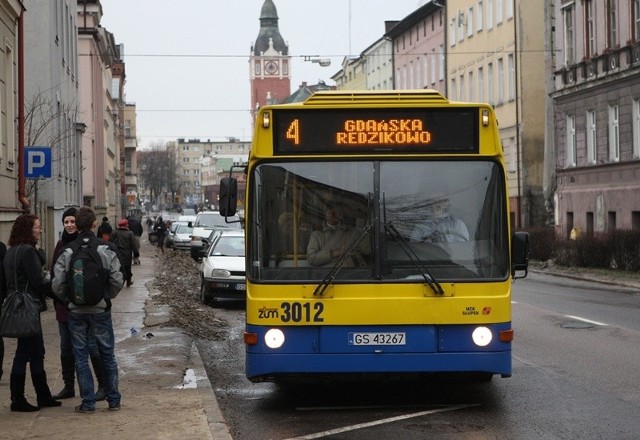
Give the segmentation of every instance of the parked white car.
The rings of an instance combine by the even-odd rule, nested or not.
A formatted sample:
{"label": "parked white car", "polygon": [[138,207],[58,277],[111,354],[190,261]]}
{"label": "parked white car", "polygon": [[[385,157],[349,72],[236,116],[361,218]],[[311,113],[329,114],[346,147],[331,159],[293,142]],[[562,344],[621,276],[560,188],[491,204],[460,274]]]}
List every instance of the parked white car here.
{"label": "parked white car", "polygon": [[244,230],[222,230],[215,235],[211,245],[203,258],[200,267],[200,277],[201,281],[200,298],[203,303],[215,305],[222,299],[246,300],[245,244]]}
{"label": "parked white car", "polygon": [[237,215],[232,217],[226,218],[217,211],[202,211],[197,214],[195,222],[190,223],[193,227],[190,252],[191,256],[198,262],[202,256],[202,251],[206,249],[203,240],[208,238],[213,230],[242,230],[242,223]]}

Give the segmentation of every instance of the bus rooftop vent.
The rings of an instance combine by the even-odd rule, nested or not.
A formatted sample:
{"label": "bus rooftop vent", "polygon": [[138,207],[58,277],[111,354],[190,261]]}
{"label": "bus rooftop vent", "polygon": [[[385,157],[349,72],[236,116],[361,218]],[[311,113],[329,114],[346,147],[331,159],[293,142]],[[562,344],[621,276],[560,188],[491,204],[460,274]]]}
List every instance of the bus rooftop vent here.
{"label": "bus rooftop vent", "polygon": [[401,90],[379,91],[324,91],[316,92],[305,101],[304,105],[322,106],[325,105],[351,105],[374,104],[388,104],[390,100],[395,100],[400,104],[447,104],[449,101],[441,94],[438,91],[430,89],[425,89],[421,90]]}

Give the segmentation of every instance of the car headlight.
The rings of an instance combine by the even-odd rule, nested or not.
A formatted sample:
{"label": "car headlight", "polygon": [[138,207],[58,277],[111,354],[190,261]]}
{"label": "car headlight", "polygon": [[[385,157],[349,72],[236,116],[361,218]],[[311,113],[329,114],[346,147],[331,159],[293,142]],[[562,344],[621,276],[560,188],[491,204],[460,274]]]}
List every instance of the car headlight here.
{"label": "car headlight", "polygon": [[212,272],[212,277],[217,278],[229,278],[231,275],[230,271],[226,269],[213,269]]}

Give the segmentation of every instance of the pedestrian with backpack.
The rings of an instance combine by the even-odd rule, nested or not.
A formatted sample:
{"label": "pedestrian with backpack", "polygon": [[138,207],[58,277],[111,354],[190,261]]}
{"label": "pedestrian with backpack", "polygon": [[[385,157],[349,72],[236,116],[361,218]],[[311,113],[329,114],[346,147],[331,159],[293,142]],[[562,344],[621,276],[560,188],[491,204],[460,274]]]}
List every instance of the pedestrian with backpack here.
{"label": "pedestrian with backpack", "polygon": [[114,350],[115,342],[111,313],[111,300],[115,298],[123,286],[123,277],[118,256],[118,251],[114,244],[97,238],[93,233],[98,223],[93,210],[83,206],[76,212],[76,223],[79,233],[78,237],[65,248],[55,263],[52,289],[60,299],[69,301],[69,328],[71,332],[79,387],[82,403],[74,408],[76,412],[88,414],[95,412],[96,399],[93,378],[89,366],[89,337],[93,333],[103,362],[109,410],[115,411],[120,409],[121,395],[118,389],[118,368]]}
{"label": "pedestrian with backpack", "polygon": [[[54,303],[60,338],[60,353],[61,369],[64,386],[60,391],[52,397],[57,400],[75,397],[75,358],[73,352],[71,333],[69,329],[69,316],[68,301],[62,301],[56,297]],[[51,279],[54,277],[53,268],[57,259],[62,252],[65,246],[74,241],[79,236],[75,221],[76,207],[71,207],[63,212],[62,219],[64,227],[61,237],[54,249],[51,268]],[[96,401],[106,400],[106,390],[102,363],[95,338],[90,337],[89,342],[90,359],[98,384],[98,390],[96,394]]]}

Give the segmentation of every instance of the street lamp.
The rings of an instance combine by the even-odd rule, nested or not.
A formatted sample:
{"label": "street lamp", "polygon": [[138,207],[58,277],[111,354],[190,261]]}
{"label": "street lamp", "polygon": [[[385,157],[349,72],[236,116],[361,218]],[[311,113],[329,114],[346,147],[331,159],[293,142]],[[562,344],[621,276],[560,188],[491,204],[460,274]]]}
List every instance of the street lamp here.
{"label": "street lamp", "polygon": [[320,65],[322,67],[327,67],[331,65],[331,60],[328,58],[317,58],[320,56],[316,55],[312,55],[314,56],[303,56],[303,61],[307,62],[316,63]]}

